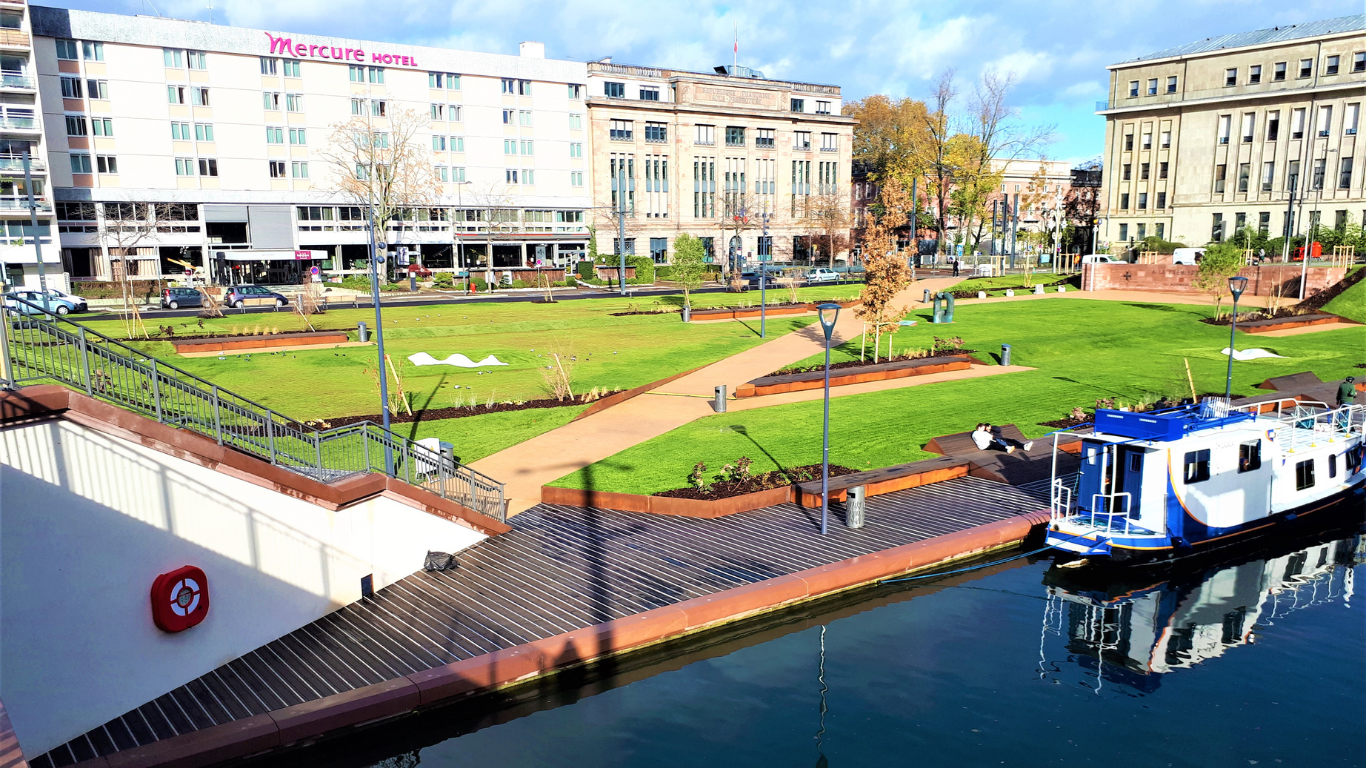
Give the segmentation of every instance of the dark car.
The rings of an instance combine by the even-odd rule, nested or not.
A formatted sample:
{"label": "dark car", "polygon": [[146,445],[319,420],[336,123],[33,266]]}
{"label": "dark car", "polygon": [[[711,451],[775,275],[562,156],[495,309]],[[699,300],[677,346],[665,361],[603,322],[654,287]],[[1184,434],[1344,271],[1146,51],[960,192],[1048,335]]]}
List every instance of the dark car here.
{"label": "dark car", "polygon": [[288,306],[289,302],[287,298],[281,294],[273,292],[262,286],[250,285],[239,285],[233,287],[226,292],[224,302],[232,308],[242,308],[247,301],[255,301],[261,304],[271,300],[278,307]]}
{"label": "dark car", "polygon": [[197,289],[184,287],[168,287],[163,290],[160,302],[162,308],[173,309],[178,309],[182,307],[203,307],[203,296]]}

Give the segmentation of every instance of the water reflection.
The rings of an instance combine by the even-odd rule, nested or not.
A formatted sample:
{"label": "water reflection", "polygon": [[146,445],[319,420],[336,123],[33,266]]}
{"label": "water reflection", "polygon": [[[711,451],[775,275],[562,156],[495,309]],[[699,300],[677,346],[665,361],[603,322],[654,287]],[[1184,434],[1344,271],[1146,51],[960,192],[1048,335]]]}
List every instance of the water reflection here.
{"label": "water reflection", "polygon": [[[1279,554],[1214,565],[1201,570],[1116,578],[1116,572],[1075,570],[1054,566],[1045,573],[1046,601],[1042,625],[1039,668],[1041,679],[1065,680],[1079,669],[1098,692],[1109,682],[1146,694],[1160,687],[1162,676],[1218,658],[1234,649],[1257,641],[1257,631],[1302,609],[1338,602],[1349,608],[1353,592],[1353,565],[1366,563],[1366,539],[1360,534],[1323,543],[1308,544]],[[1059,647],[1066,654],[1060,659],[1050,659],[1050,647]]]}

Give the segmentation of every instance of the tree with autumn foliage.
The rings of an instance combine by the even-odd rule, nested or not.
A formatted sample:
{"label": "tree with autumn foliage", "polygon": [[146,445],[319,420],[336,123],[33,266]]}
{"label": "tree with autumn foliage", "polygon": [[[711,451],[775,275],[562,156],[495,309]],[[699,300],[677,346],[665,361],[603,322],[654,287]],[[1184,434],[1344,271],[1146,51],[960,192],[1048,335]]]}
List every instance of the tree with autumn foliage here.
{"label": "tree with autumn foliage", "polygon": [[873,326],[875,339],[874,362],[878,359],[881,335],[895,333],[908,308],[892,306],[898,293],[910,286],[911,276],[906,257],[897,252],[897,230],[908,223],[911,212],[909,192],[896,177],[885,179],[880,188],[876,213],[871,215],[864,231],[863,256],[865,283],[860,295],[861,306],[855,312],[864,322]]}

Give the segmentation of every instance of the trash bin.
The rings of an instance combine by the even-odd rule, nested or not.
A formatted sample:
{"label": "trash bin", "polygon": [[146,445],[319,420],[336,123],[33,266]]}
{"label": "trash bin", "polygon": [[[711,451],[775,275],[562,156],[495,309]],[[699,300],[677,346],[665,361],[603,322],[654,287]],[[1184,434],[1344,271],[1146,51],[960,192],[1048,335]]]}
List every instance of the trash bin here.
{"label": "trash bin", "polygon": [[691,321],[691,309],[687,306],[683,306],[681,313],[682,321],[686,323]]}
{"label": "trash bin", "polygon": [[368,341],[369,334],[366,322],[358,322],[358,341],[363,343]]}
{"label": "trash bin", "polygon": [[1003,366],[1007,366],[1011,365],[1011,358],[1012,346],[1009,344],[1002,344],[1001,351],[1001,363]]}
{"label": "trash bin", "polygon": [[856,486],[848,490],[845,506],[846,516],[846,526],[850,528],[862,528],[865,521],[865,510],[866,486]]}
{"label": "trash bin", "polygon": [[713,405],[714,411],[718,413],[722,413],[726,412],[726,392],[727,388],[726,385],[719,385],[715,387],[715,397]]}

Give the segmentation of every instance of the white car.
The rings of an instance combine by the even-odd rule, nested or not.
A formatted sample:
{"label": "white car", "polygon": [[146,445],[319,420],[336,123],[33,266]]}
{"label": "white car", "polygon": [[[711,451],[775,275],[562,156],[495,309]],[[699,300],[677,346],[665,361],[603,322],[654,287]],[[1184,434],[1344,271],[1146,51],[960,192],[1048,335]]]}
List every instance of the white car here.
{"label": "white car", "polygon": [[1173,263],[1177,265],[1197,265],[1204,255],[1205,249],[1201,248],[1176,248],[1173,254]]}
{"label": "white car", "polygon": [[1082,256],[1081,264],[1098,264],[1121,263],[1121,260],[1112,257],[1108,255],[1096,254],[1091,254]]}
{"label": "white car", "polygon": [[840,274],[829,268],[817,268],[811,270],[806,273],[805,278],[808,284],[836,282],[840,281]]}

